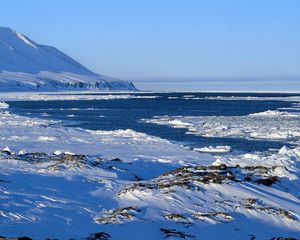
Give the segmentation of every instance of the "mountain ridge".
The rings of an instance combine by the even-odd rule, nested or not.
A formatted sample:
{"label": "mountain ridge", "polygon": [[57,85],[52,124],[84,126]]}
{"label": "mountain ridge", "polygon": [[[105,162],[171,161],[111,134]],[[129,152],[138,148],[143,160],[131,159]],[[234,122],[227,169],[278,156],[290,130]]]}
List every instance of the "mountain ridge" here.
{"label": "mountain ridge", "polygon": [[90,70],[61,51],[54,47],[45,45],[38,44],[26,36],[7,27],[0,27],[0,91],[15,90],[137,90],[130,81],[124,81],[95,73]]}

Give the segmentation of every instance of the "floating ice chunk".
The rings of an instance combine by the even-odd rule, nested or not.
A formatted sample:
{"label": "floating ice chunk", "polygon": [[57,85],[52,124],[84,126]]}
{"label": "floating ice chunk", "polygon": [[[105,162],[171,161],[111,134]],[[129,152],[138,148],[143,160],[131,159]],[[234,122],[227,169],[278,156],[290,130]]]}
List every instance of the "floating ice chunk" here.
{"label": "floating ice chunk", "polygon": [[281,155],[283,155],[287,154],[287,153],[289,149],[285,146],[283,146],[279,151],[278,153]]}
{"label": "floating ice chunk", "polygon": [[65,151],[64,154],[71,155],[76,155],[74,153],[69,151]]}
{"label": "floating ice chunk", "polygon": [[9,104],[8,104],[4,102],[0,102],[0,109],[5,109],[9,108]]}
{"label": "floating ice chunk", "polygon": [[229,146],[218,146],[214,147],[212,146],[208,146],[210,147],[197,148],[193,148],[194,151],[206,153],[226,153],[231,151],[231,147]]}
{"label": "floating ice chunk", "polygon": [[58,140],[54,137],[44,136],[39,136],[37,140],[43,142],[54,141]]}
{"label": "floating ice chunk", "polygon": [[57,150],[53,153],[56,155],[61,155],[63,153],[61,151]]}
{"label": "floating ice chunk", "polygon": [[292,137],[288,135],[288,134],[276,132],[277,133],[269,133],[271,134],[266,133],[262,133],[254,132],[249,134],[250,138],[259,139],[264,139],[281,140],[286,140],[290,138]]}
{"label": "floating ice chunk", "polygon": [[257,113],[249,114],[249,116],[258,116],[271,117],[275,116],[292,117],[300,117],[300,115],[299,114],[291,113],[286,111],[282,111],[274,110],[276,111],[268,110],[266,111]]}
{"label": "floating ice chunk", "polygon": [[19,155],[23,155],[27,153],[27,151],[23,149],[19,151],[18,154]]}

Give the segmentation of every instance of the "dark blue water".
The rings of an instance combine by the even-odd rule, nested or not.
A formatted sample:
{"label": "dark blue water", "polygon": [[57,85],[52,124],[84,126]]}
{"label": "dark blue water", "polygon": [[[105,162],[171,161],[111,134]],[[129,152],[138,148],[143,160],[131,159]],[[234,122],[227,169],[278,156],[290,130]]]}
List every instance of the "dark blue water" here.
{"label": "dark blue water", "polygon": [[[51,119],[62,120],[65,126],[74,126],[94,130],[106,130],[131,129],[166,139],[192,147],[201,147],[210,145],[214,146],[219,145],[230,145],[234,150],[245,151],[263,151],[272,148],[279,148],[287,144],[283,142],[255,140],[248,140],[229,138],[210,138],[190,135],[186,134],[186,129],[175,129],[168,126],[162,126],[146,123],[140,120],[142,119],[165,115],[172,116],[213,116],[239,116],[269,110],[275,110],[278,108],[290,107],[292,103],[287,101],[225,100],[193,99],[181,99],[185,95],[193,95],[197,97],[232,96],[272,97],[285,96],[292,96],[288,94],[257,94],[241,93],[237,94],[227,93],[164,93],[157,94],[149,93],[136,93],[133,95],[146,96],[159,96],[159,98],[147,99],[98,100],[38,101],[26,101],[10,102],[10,111],[22,115]],[[180,99],[169,99],[169,97],[177,97]],[[70,110],[77,107],[80,110]],[[45,113],[49,115],[45,117]]]}

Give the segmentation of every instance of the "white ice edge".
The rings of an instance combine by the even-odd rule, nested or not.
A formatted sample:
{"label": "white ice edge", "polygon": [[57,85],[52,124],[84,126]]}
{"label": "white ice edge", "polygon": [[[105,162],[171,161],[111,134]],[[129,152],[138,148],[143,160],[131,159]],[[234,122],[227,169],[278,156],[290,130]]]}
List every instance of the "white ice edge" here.
{"label": "white ice edge", "polygon": [[73,93],[75,92],[66,93],[62,92],[42,93],[31,92],[19,93],[14,92],[12,93],[0,93],[0,101],[43,101],[66,100],[106,100],[139,99],[151,99],[158,98],[161,96],[151,95],[140,95],[137,93],[129,93],[115,94],[110,92],[95,94]]}

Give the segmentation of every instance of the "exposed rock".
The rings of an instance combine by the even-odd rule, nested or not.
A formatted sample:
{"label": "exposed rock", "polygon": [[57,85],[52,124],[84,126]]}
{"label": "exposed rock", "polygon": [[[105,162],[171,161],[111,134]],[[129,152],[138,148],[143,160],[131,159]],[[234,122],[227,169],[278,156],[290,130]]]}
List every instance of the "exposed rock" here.
{"label": "exposed rock", "polygon": [[15,155],[11,156],[11,158],[32,163],[39,163],[55,161],[55,165],[66,163],[65,164],[71,163],[76,166],[80,167],[83,166],[87,159],[87,155],[70,154],[66,153],[54,154],[49,154],[36,152],[34,153],[28,153]]}
{"label": "exposed rock", "polygon": [[254,209],[257,211],[263,212],[272,215],[277,216],[291,220],[295,221],[299,221],[299,218],[294,214],[290,211],[280,208],[275,207],[267,204],[257,199],[251,198],[249,198],[245,200],[244,204],[244,208],[249,210]]}
{"label": "exposed rock", "polygon": [[104,232],[100,232],[92,234],[90,236],[85,239],[87,240],[106,240],[111,239],[111,236],[108,234]]}
{"label": "exposed rock", "polygon": [[233,220],[233,217],[229,214],[225,212],[211,212],[209,213],[195,212],[192,216],[197,219],[208,222],[227,222]]}
{"label": "exposed rock", "polygon": [[265,185],[266,186],[270,186],[279,180],[279,177],[275,176],[273,176],[266,178],[258,179],[255,181],[256,183]]}
{"label": "exposed rock", "polygon": [[168,213],[170,214],[166,214],[164,215],[165,219],[176,222],[177,223],[190,225],[191,223],[190,219],[187,218],[181,214],[175,213]]}
{"label": "exposed rock", "polygon": [[257,203],[257,199],[253,198],[249,198],[245,200],[244,207],[249,209],[254,207],[252,206]]}
{"label": "exposed rock", "polygon": [[270,169],[263,166],[249,167],[245,167],[243,168],[238,165],[236,166],[228,166],[224,164],[219,165],[203,166],[189,166],[178,168],[172,171],[167,172],[153,180],[140,182],[125,186],[119,193],[119,195],[124,194],[129,191],[151,189],[158,189],[168,191],[172,191],[172,187],[181,187],[195,190],[199,190],[199,184],[221,184],[230,181],[240,182],[245,181],[249,181],[267,186],[270,186],[276,182],[279,181],[279,177],[273,176],[269,173]]}
{"label": "exposed rock", "polygon": [[96,222],[102,224],[119,224],[124,223],[124,222],[133,220],[137,214],[141,212],[141,210],[134,207],[126,207],[122,208],[119,208],[111,210],[104,212],[104,215],[95,219]]}
{"label": "exposed rock", "polygon": [[176,229],[172,229],[160,228],[160,230],[165,236],[165,238],[169,238],[170,237],[175,238],[173,237],[177,238],[186,239],[191,238],[195,238],[195,236],[187,234],[186,233],[181,231],[177,231]]}
{"label": "exposed rock", "polygon": [[119,158],[115,158],[110,161],[119,162],[124,162]]}

